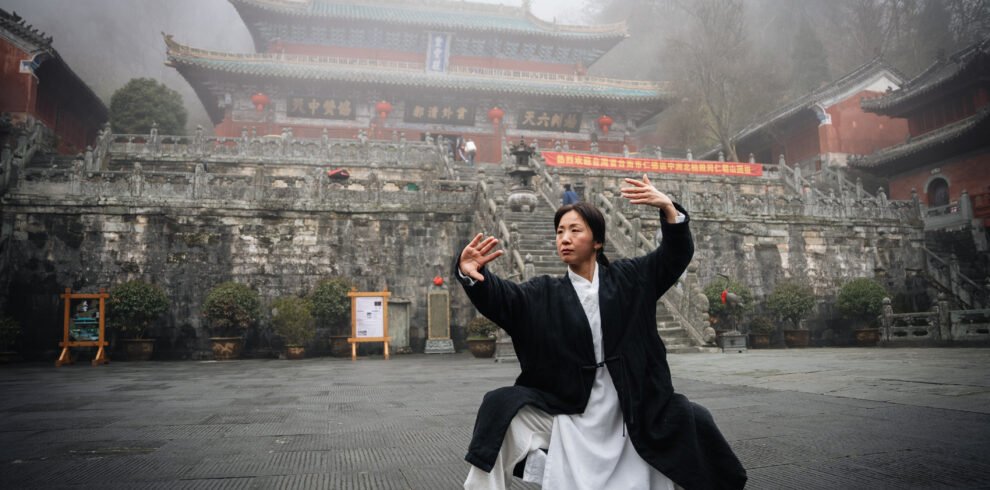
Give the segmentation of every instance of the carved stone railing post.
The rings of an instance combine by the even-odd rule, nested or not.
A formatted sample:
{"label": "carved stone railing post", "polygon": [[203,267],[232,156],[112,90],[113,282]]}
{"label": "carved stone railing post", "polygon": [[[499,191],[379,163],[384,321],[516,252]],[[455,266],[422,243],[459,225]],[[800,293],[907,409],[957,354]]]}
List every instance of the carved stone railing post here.
{"label": "carved stone railing post", "polygon": [[949,301],[948,300],[944,293],[939,293],[937,297],[937,302],[935,308],[937,313],[936,317],[937,319],[940,336],[943,340],[953,340],[951,330]]}
{"label": "carved stone railing post", "polygon": [[891,341],[891,331],[893,310],[891,304],[891,299],[885,296],[882,301],[881,330],[882,341]]}
{"label": "carved stone railing post", "polygon": [[197,163],[195,166],[193,181],[193,199],[203,199],[206,195],[207,187],[207,176],[205,171],[205,167],[203,163]]}

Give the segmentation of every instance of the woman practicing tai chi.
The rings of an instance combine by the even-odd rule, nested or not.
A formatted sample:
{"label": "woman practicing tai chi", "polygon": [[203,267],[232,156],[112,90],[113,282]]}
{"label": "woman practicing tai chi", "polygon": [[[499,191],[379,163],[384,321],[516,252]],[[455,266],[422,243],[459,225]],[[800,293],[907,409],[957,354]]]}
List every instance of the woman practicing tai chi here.
{"label": "woman practicing tai chi", "polygon": [[664,346],[656,330],[656,301],[677,281],[694,255],[687,211],[655,188],[645,174],[642,180],[626,179],[621,194],[632,203],[659,208],[664,239],[658,248],[645,256],[609,262],[605,255],[605,221],[600,211],[586,201],[564,206],[555,213],[556,249],[569,272],[559,277],[541,276],[519,284],[499,278],[484,267],[503,254],[495,237],[474,236],[455,262],[455,274],[478,311],[510,334],[522,370],[514,385],[487,393],[480,407],[466,460],[473,465],[463,486],[468,489],[504,489],[512,473],[551,489],[674,489],[674,483],[685,489],[743,488],[747,475],[707,410],[674,392]]}

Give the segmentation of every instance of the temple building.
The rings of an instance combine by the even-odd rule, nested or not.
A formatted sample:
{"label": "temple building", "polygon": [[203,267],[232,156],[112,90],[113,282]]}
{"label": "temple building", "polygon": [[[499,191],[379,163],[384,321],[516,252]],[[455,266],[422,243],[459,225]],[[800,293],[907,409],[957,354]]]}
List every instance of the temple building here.
{"label": "temple building", "polygon": [[628,35],[624,23],[592,26],[572,26],[543,21],[530,14],[528,2],[519,7],[456,1],[428,0],[413,1],[373,0],[346,2],[327,0],[230,0],[252,35],[257,52],[243,54],[214,52],[187,46],[166,35],[168,62],[192,85],[214,123],[216,136],[269,135],[290,131],[297,137],[353,138],[365,133],[369,138],[423,140],[428,135],[453,141],[474,139],[480,162],[501,162],[506,142],[524,140],[546,147],[618,153],[637,150],[630,134],[638,124],[662,111],[674,100],[666,86],[649,82],[588,77],[587,68]]}
{"label": "temple building", "polygon": [[[902,119],[867,112],[860,108],[860,100],[865,97],[876,96],[899,87],[903,77],[878,59],[874,59],[840,78],[773,111],[767,116],[743,129],[733,136],[737,154],[742,160],[751,154],[758,162],[775,163],[781,155],[790,166],[811,174],[829,167],[845,167],[849,156],[866,154],[904,141],[908,134],[907,122]],[[701,155],[701,159],[712,160],[722,148],[717,147]]]}
{"label": "temple building", "polygon": [[0,9],[0,114],[4,114],[0,122],[0,144],[16,145],[14,141],[6,141],[16,128],[31,125],[38,121],[56,136],[59,153],[78,153],[93,142],[102,124],[108,120],[108,110],[102,101],[72,70],[53,47],[53,39],[29,25],[17,14]]}
{"label": "temple building", "polygon": [[[900,143],[865,156],[851,163],[854,167],[889,178],[890,198],[909,199],[915,191],[921,202],[929,208],[939,208],[945,210],[940,215],[957,215],[955,221],[978,218],[983,226],[990,226],[990,94],[990,39],[986,39],[949,56],[944,56],[900,89],[862,101],[863,109],[879,116],[903,118],[908,121],[910,137]],[[936,226],[939,218],[933,215],[929,227]],[[963,218],[961,211],[971,212],[970,216]]]}

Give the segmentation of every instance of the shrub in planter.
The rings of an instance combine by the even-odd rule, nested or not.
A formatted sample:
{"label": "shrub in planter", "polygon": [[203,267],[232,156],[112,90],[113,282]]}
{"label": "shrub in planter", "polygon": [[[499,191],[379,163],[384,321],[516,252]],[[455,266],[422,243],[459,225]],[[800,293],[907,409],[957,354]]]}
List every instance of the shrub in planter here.
{"label": "shrub in planter", "polygon": [[760,316],[755,318],[750,322],[749,327],[750,346],[754,348],[765,348],[770,346],[770,335],[774,332],[775,327],[772,321],[768,317]]}
{"label": "shrub in planter", "polygon": [[138,280],[134,280],[118,285],[111,290],[108,300],[107,322],[112,329],[126,339],[141,339],[151,324],[168,311],[170,302],[166,294],[159,286]]}
{"label": "shrub in planter", "polygon": [[[704,287],[704,293],[708,300],[710,317],[715,320],[714,328],[720,331],[738,328],[738,323],[744,315],[753,309],[753,296],[749,288],[734,279],[719,277]],[[734,293],[741,298],[742,306],[730,309],[728,305],[722,302],[722,291]]]}
{"label": "shrub in planter", "polygon": [[352,284],[344,278],[335,277],[323,280],[313,289],[308,298],[312,306],[312,313],[319,325],[329,330],[331,354],[338,356],[350,355],[350,347],[345,340],[350,334],[350,320],[351,300],[346,294],[352,290]]}
{"label": "shrub in planter", "polygon": [[468,336],[467,341],[469,349],[475,357],[482,358],[488,358],[493,356],[495,351],[495,336],[498,326],[486,317],[480,316],[471,320],[468,324],[466,328]]}
{"label": "shrub in planter", "polygon": [[779,282],[767,299],[767,308],[773,313],[788,322],[795,329],[801,329],[800,322],[814,309],[815,303],[814,292],[809,284],[795,280],[787,280]]}
{"label": "shrub in planter", "polygon": [[215,287],[208,293],[203,305],[203,313],[208,319],[212,334],[216,336],[239,336],[256,321],[260,311],[260,300],[257,292],[246,285],[235,282],[225,282]]}
{"label": "shrub in planter", "polygon": [[12,317],[4,315],[5,316],[0,317],[0,352],[8,352],[12,350],[15,342],[21,331],[21,327],[18,321]]}
{"label": "shrub in planter", "polygon": [[869,278],[858,278],[843,285],[837,297],[836,307],[844,316],[853,320],[853,327],[874,326],[878,315],[882,313],[882,302],[887,293],[882,285]]}
{"label": "shrub in planter", "polygon": [[316,334],[315,323],[311,310],[312,306],[308,300],[291,296],[276,299],[272,306],[272,324],[274,333],[282,337],[288,348],[301,347],[312,341]]}

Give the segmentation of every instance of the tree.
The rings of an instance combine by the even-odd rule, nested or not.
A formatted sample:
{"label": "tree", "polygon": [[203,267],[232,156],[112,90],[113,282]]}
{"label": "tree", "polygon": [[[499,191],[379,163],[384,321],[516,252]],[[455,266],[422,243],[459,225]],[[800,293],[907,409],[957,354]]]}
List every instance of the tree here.
{"label": "tree", "polygon": [[767,308],[774,313],[792,324],[795,329],[800,328],[800,321],[806,317],[814,308],[815,302],[813,289],[806,283],[795,280],[787,280],[779,283],[767,299]]}
{"label": "tree", "polygon": [[153,123],[157,123],[161,134],[184,135],[187,117],[182,98],[179,93],[150,78],[134,78],[112,94],[110,106],[110,113],[112,129],[115,133],[134,134],[146,134],[150,132]]}
{"label": "tree", "polygon": [[800,96],[813,91],[823,83],[830,80],[827,55],[824,47],[817,34],[806,17],[802,16],[802,20],[793,40],[791,54],[791,90],[793,95]]}
{"label": "tree", "polygon": [[679,1],[673,2],[689,14],[688,30],[669,40],[667,45],[670,58],[670,66],[681,69],[678,86],[689,99],[696,100],[702,109],[705,124],[710,135],[721,146],[729,160],[738,161],[733,135],[743,126],[743,118],[748,111],[743,107],[749,96],[755,80],[756,73],[751,62],[749,42],[745,28],[745,9],[741,0],[699,0],[690,2]]}
{"label": "tree", "polygon": [[873,324],[882,311],[882,300],[887,294],[882,285],[872,279],[866,278],[859,278],[851,281],[842,286],[837,298],[836,308],[844,315],[858,324]]}

